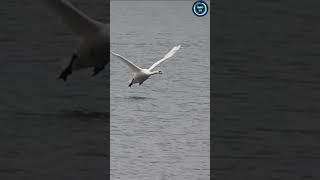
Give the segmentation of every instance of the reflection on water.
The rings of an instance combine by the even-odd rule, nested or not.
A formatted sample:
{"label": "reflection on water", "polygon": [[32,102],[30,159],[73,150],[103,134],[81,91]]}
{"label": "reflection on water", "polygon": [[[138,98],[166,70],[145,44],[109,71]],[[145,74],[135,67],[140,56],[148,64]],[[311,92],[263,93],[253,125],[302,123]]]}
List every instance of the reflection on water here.
{"label": "reflection on water", "polygon": [[62,111],[63,115],[63,116],[67,117],[82,118],[87,119],[100,118],[104,119],[102,118],[107,118],[107,113],[105,112],[92,112],[76,110],[71,110],[73,111]]}
{"label": "reflection on water", "polygon": [[129,99],[139,100],[152,99],[152,98],[147,97],[135,96],[130,96]]}

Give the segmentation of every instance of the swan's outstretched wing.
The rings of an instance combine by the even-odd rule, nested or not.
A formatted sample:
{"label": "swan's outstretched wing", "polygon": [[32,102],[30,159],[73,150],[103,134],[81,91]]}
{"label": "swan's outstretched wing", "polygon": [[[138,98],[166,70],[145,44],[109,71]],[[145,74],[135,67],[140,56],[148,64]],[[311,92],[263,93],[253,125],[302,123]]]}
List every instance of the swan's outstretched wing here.
{"label": "swan's outstretched wing", "polygon": [[130,69],[135,72],[138,72],[142,69],[140,68],[134,64],[130,61],[120,55],[110,51],[111,53],[120,59],[127,64]]}
{"label": "swan's outstretched wing", "polygon": [[152,65],[149,69],[150,70],[151,70],[164,61],[173,56],[176,52],[176,51],[180,49],[181,45],[179,45],[174,47],[173,47],[171,51],[166,54],[163,58]]}
{"label": "swan's outstretched wing", "polygon": [[100,28],[104,26],[104,24],[97,21],[89,17],[75,7],[69,2],[66,0],[45,0],[43,1],[47,4],[53,9],[60,15],[61,15],[64,21],[71,29],[74,33],[82,37],[84,36],[88,36],[93,33],[98,31]]}

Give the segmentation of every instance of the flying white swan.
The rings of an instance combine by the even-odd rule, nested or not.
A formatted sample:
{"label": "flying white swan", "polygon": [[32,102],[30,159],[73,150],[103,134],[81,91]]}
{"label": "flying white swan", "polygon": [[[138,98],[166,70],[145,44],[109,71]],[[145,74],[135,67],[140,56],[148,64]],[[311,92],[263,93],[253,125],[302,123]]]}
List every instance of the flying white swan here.
{"label": "flying white swan", "polygon": [[59,79],[66,81],[68,76],[72,73],[73,70],[78,70],[93,67],[93,72],[92,76],[94,76],[104,69],[105,65],[109,62],[109,28],[110,24],[105,24],[97,21],[89,17],[79,10],[66,0],[45,0],[44,2],[61,16],[63,20],[70,28],[73,32],[80,40],[80,44],[73,53],[68,64],[64,69],[59,77]]}
{"label": "flying white swan", "polygon": [[139,85],[140,85],[152,75],[157,74],[161,74],[163,73],[159,70],[155,71],[152,71],[155,67],[166,60],[171,57],[175,54],[177,50],[179,50],[181,46],[179,45],[174,47],[173,47],[171,51],[170,51],[161,59],[155,63],[148,69],[143,69],[139,67],[130,61],[120,55],[113,52],[110,52],[114,55],[120,59],[125,63],[128,65],[128,66],[133,72],[134,73],[133,78],[129,86],[130,87],[133,85],[131,84],[139,83]]}

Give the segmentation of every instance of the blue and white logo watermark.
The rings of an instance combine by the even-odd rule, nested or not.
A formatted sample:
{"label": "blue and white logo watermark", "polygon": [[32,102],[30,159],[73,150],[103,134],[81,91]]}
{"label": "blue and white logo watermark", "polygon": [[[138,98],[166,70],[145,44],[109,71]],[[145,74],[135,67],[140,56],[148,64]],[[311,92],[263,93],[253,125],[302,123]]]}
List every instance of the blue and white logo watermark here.
{"label": "blue and white logo watermark", "polygon": [[202,0],[199,0],[195,2],[192,7],[193,13],[197,16],[205,16],[207,14],[208,10],[208,6],[206,2]]}

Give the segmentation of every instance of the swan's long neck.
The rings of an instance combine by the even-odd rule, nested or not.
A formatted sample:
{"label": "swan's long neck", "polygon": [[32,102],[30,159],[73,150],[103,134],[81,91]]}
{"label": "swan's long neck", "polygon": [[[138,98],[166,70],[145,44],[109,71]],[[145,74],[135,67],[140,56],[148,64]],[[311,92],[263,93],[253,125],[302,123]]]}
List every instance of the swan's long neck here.
{"label": "swan's long neck", "polygon": [[158,71],[153,71],[149,73],[151,74],[149,75],[160,74],[160,72]]}

